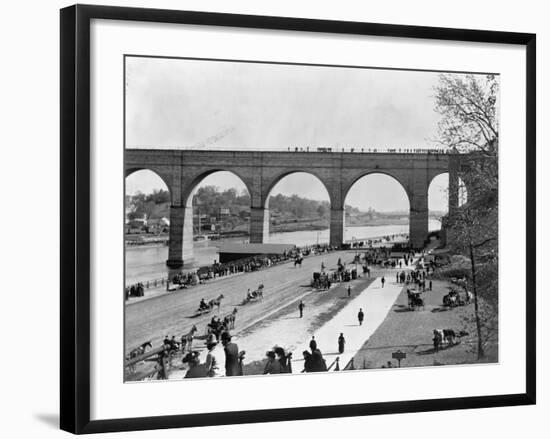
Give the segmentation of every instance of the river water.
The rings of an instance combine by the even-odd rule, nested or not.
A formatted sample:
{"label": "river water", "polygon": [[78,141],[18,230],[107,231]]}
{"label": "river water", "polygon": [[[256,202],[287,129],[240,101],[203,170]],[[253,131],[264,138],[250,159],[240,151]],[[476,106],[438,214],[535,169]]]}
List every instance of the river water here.
{"label": "river water", "polygon": [[[126,246],[126,283],[131,284],[137,282],[163,278],[167,276],[168,272],[165,264],[168,257],[168,247],[164,245],[147,245],[143,246]],[[194,242],[194,253],[195,259],[191,265],[184,267],[190,269],[211,264],[218,259],[217,249],[225,243],[247,243],[248,237],[240,237],[211,241]],[[269,243],[288,243],[300,246],[329,243],[329,229],[317,231],[301,231],[270,234]],[[408,225],[392,225],[347,227],[345,231],[345,240],[350,241],[354,239],[359,240],[402,233],[408,233],[409,229]],[[429,231],[440,229],[440,221],[430,218],[429,225]]]}

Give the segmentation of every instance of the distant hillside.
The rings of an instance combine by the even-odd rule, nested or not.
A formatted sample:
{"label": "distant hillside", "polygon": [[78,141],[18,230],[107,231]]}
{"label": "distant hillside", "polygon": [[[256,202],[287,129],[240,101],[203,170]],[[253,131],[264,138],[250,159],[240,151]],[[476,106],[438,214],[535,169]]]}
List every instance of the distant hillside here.
{"label": "distant hillside", "polygon": [[[328,227],[330,219],[330,203],[326,201],[311,200],[297,195],[287,196],[279,194],[270,197],[269,201],[270,221],[274,230],[297,230],[305,228],[322,229]],[[214,186],[205,186],[198,189],[193,199],[194,215],[200,214],[202,218],[220,218],[222,208],[224,213],[223,220],[223,227],[228,230],[243,230],[248,228],[248,218],[250,214],[250,198],[247,192],[239,193],[234,189],[221,190]],[[169,218],[170,196],[168,191],[160,190],[147,195],[139,193],[135,195],[126,197],[128,219],[141,218],[155,219],[164,217]],[[351,226],[391,224],[408,224],[409,211],[378,212],[371,208],[366,211],[362,211],[355,207],[346,204],[346,223]],[[440,218],[444,212],[431,212],[429,217]]]}

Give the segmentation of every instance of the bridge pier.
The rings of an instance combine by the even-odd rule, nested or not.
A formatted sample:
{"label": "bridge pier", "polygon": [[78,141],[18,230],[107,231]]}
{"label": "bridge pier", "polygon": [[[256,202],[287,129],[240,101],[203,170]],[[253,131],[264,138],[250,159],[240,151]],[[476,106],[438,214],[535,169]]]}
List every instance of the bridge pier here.
{"label": "bridge pier", "polygon": [[250,236],[249,243],[267,243],[269,236],[269,210],[262,207],[251,207],[250,218],[250,231],[249,229]]}
{"label": "bridge pier", "polygon": [[429,183],[427,176],[419,173],[415,176],[412,188],[409,192],[410,207],[409,234],[410,244],[413,249],[420,249],[424,248],[429,231],[428,187]]}
{"label": "bridge pier", "polygon": [[429,230],[429,221],[428,208],[414,211],[411,207],[410,216],[410,242],[413,249],[420,249],[424,248],[425,242],[428,236]]}
{"label": "bridge pier", "polygon": [[171,205],[170,210],[169,247],[168,259],[165,264],[171,268],[181,268],[185,263],[189,263],[193,258],[193,211],[192,207],[180,206]]}
{"label": "bridge pier", "polygon": [[331,246],[341,246],[344,242],[345,215],[345,209],[331,209],[330,222],[330,233],[329,242]]}
{"label": "bridge pier", "polygon": [[447,226],[445,232],[445,245],[454,244],[456,240],[456,234],[453,226],[459,204],[459,192],[460,188],[457,164],[455,161],[451,161],[449,166],[448,205],[448,213]]}

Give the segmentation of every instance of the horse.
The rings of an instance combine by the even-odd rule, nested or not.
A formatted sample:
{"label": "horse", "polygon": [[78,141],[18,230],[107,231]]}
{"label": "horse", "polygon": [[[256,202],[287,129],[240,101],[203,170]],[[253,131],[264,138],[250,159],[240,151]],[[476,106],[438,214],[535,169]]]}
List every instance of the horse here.
{"label": "horse", "polygon": [[131,359],[141,355],[146,352],[146,348],[148,347],[152,348],[152,345],[151,341],[148,341],[143,343],[139,346],[130,351],[127,357],[127,359]]}
{"label": "horse", "polygon": [[[456,331],[452,329],[433,329],[434,337],[434,350],[437,352],[439,349],[439,345],[443,345],[445,342],[447,346],[451,346],[456,344],[456,338],[460,338],[468,335],[468,333],[464,331]],[[438,342],[436,347],[436,338]]]}
{"label": "horse", "polygon": [[196,326],[197,325],[193,325],[189,332],[181,336],[181,350],[184,355],[186,351],[187,352],[191,352],[192,344],[195,332],[198,330]]}
{"label": "horse", "polygon": [[213,309],[215,305],[219,311],[222,299],[225,297],[223,296],[225,295],[221,294],[215,299],[213,299],[208,302],[208,305],[210,309]]}
{"label": "horse", "polygon": [[443,304],[444,306],[453,307],[458,305],[458,301],[459,297],[458,298],[458,293],[451,291],[450,293],[444,296],[443,297]]}
{"label": "horse", "polygon": [[434,352],[438,352],[441,345],[442,345],[443,339],[443,335],[442,330],[434,329],[433,332],[433,338]]}
{"label": "horse", "polygon": [[424,308],[424,300],[420,297],[420,293],[414,293],[407,289],[408,303],[409,309],[417,309],[415,308],[420,307]]}
{"label": "horse", "polygon": [[223,321],[227,329],[234,329],[235,325],[236,315],[238,311],[236,307],[235,307],[232,312],[224,317]]}
{"label": "horse", "polygon": [[244,305],[245,304],[253,300],[260,299],[264,298],[263,297],[263,293],[264,285],[260,284],[257,289],[251,292],[248,290],[247,294],[242,304]]}
{"label": "horse", "polygon": [[[147,347],[152,348],[152,344],[151,341],[148,341],[143,343],[137,347],[131,350],[126,357],[126,361],[137,357],[145,353],[147,349]],[[135,370],[135,364],[134,364],[130,366],[130,370]]]}
{"label": "horse", "polygon": [[301,269],[303,258],[304,257],[296,257],[294,260],[294,266],[295,268],[298,264],[299,265]]}

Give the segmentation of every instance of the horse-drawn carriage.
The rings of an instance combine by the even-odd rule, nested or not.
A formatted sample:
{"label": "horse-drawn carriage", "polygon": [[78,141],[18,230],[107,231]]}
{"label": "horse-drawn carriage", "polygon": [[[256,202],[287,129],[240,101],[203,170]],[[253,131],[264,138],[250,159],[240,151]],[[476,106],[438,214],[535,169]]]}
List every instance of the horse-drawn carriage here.
{"label": "horse-drawn carriage", "polygon": [[300,254],[294,257],[294,267],[296,267],[298,265],[301,269],[302,263],[304,258],[302,254]]}
{"label": "horse-drawn carriage", "polygon": [[447,295],[443,296],[443,305],[449,307],[461,306],[465,305],[465,303],[460,296],[459,292],[456,290],[452,289]]}
{"label": "horse-drawn carriage", "polygon": [[262,299],[263,297],[264,285],[260,284],[257,289],[252,291],[248,290],[246,295],[242,303],[242,305],[244,305],[250,302],[254,302]]}
{"label": "horse-drawn carriage", "polygon": [[207,302],[203,299],[200,300],[199,306],[192,317],[197,317],[209,313],[216,307],[219,309],[221,302],[225,295],[221,294],[219,296],[214,299],[212,299]]}
{"label": "horse-drawn carriage", "polygon": [[421,307],[424,309],[424,300],[421,296],[421,292],[414,289],[407,289],[408,305],[409,309],[414,310],[415,310]]}
{"label": "horse-drawn carriage", "polygon": [[323,272],[315,272],[314,271],[313,276],[310,286],[318,290],[326,290],[330,289],[331,283],[331,275],[327,273]]}

